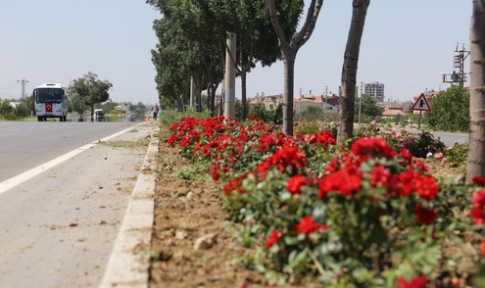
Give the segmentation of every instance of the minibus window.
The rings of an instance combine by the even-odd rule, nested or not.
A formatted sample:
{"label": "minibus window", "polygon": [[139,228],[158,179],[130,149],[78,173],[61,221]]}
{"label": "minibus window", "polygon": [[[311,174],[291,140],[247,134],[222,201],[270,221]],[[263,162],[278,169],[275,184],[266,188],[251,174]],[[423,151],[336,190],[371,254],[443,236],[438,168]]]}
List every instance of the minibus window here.
{"label": "minibus window", "polygon": [[38,88],[37,91],[37,102],[40,103],[61,103],[62,101],[62,89],[56,88]]}

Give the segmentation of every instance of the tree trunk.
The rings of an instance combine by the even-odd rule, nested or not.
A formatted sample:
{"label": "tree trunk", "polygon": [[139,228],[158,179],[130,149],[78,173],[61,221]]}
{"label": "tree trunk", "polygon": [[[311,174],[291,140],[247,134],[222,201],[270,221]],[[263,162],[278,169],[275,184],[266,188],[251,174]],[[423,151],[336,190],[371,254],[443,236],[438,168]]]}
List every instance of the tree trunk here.
{"label": "tree trunk", "polygon": [[[357,72],[359,56],[360,45],[364,27],[367,9],[370,3],[370,0],[353,0],[353,11],[351,23],[346,49],[344,56],[344,60],[341,83],[342,96],[340,105],[337,138],[351,138],[353,134],[354,110],[355,92]],[[338,143],[341,145],[344,143]]]}
{"label": "tree trunk", "polygon": [[246,72],[243,72],[241,75],[241,93],[242,108],[240,121],[243,122],[246,120],[247,116],[247,103],[246,98],[247,100],[246,91]]}
{"label": "tree trunk", "polygon": [[473,0],[473,12],[471,24],[470,35],[471,40],[470,49],[470,117],[469,150],[467,162],[467,178],[470,180],[475,176],[485,177],[485,0]]}
{"label": "tree trunk", "polygon": [[207,88],[207,107],[208,111],[210,111],[210,107],[211,93],[211,84],[210,82]]}
{"label": "tree trunk", "polygon": [[294,65],[295,59],[298,51],[310,38],[313,31],[324,0],[312,0],[309,6],[306,20],[302,28],[295,35],[288,44],[285,37],[284,32],[277,18],[275,4],[275,0],[268,0],[268,5],[271,22],[278,37],[278,43],[284,62],[284,94],[283,98],[284,102],[283,113],[283,133],[289,135],[293,135],[293,113]]}
{"label": "tree trunk", "polygon": [[211,117],[214,117],[215,115],[214,111],[215,103],[215,85],[214,85],[211,80],[210,87],[211,87],[210,104]]}
{"label": "tree trunk", "polygon": [[92,103],[91,106],[91,119],[94,119],[94,103]]}
{"label": "tree trunk", "polygon": [[291,51],[287,51],[283,56],[284,68],[284,87],[283,102],[284,100],[283,109],[283,132],[287,135],[293,135],[293,110],[294,106],[293,102],[294,98],[294,61],[296,54]]}

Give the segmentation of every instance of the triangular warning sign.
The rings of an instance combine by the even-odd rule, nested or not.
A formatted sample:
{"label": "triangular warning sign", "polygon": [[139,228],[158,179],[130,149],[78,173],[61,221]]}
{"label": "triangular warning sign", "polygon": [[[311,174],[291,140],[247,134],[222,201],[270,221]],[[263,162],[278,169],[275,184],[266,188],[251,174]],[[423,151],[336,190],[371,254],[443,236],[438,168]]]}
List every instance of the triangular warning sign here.
{"label": "triangular warning sign", "polygon": [[417,111],[431,111],[431,109],[429,104],[424,94],[421,94],[419,98],[417,100],[412,107],[412,110]]}

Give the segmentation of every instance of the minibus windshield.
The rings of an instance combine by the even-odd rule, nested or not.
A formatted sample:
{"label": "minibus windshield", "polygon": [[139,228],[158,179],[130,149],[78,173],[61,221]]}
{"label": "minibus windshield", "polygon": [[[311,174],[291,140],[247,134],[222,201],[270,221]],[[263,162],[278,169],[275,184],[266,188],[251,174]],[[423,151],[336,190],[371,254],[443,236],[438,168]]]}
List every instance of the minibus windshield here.
{"label": "minibus windshield", "polygon": [[38,88],[37,91],[37,102],[40,103],[60,103],[62,102],[61,89],[57,88]]}

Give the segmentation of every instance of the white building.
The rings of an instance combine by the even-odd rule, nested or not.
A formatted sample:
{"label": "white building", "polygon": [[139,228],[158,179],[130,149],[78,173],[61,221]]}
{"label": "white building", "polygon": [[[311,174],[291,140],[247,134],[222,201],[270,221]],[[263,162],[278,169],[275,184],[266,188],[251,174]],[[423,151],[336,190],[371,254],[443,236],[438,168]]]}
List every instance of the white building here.
{"label": "white building", "polygon": [[379,102],[384,102],[384,85],[383,83],[375,82],[371,82],[373,83],[368,83],[364,84],[364,94],[368,95],[375,99]]}
{"label": "white building", "polygon": [[121,107],[119,109],[126,111],[124,112],[129,112],[130,110],[130,106],[132,105],[131,102],[127,101],[122,101],[124,102],[121,102],[119,106]]}

